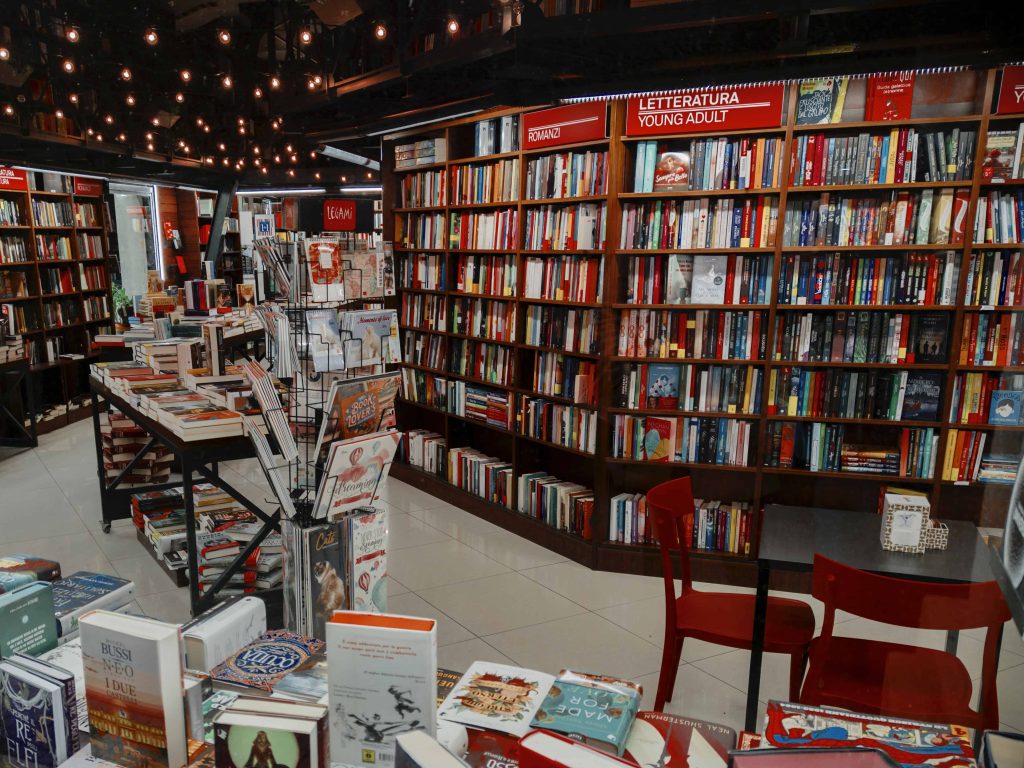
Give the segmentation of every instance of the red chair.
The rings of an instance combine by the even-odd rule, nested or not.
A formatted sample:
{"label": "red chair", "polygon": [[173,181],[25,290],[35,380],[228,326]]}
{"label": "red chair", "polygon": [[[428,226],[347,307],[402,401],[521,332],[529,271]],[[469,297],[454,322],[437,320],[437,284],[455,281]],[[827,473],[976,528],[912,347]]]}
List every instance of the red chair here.
{"label": "red chair", "polygon": [[[661,711],[666,701],[671,701],[684,640],[690,638],[741,649],[751,649],[755,595],[698,591],[693,588],[688,553],[694,504],[690,477],[683,477],[659,484],[647,493],[648,514],[660,549],[665,589],[666,607],[665,637],[662,662],[654,710]],[[815,619],[810,607],[801,601],[769,597],[764,651],[791,655],[790,698],[797,696],[803,675],[808,647],[814,635]],[[672,560],[673,552],[678,553],[680,564],[681,594],[676,596]]]}
{"label": "red chair", "polygon": [[[811,643],[809,668],[799,699],[804,704],[837,706],[871,714],[905,717],[930,722],[953,723],[977,729],[996,729],[999,725],[996,679],[997,651],[1003,623],[1011,617],[996,581],[970,584],[936,584],[871,574],[817,555],[814,562],[812,594],[826,605],[821,634]],[[836,609],[895,626],[944,631],[986,627],[981,682],[980,712],[971,709],[972,682],[969,672],[955,655],[939,650],[882,641],[835,636],[833,632]]]}

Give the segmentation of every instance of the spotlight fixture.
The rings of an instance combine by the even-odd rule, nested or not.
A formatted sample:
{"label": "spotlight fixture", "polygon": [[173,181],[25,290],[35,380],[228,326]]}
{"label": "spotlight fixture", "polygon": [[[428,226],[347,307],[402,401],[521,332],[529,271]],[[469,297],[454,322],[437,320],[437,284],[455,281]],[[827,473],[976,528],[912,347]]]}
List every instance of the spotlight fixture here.
{"label": "spotlight fixture", "polygon": [[14,114],[14,110],[13,106],[9,104],[4,104],[3,111],[6,116],[11,116]]}
{"label": "spotlight fixture", "polygon": [[223,88],[228,89],[232,88],[233,84],[233,80],[230,74],[225,74],[221,79],[221,84]]}
{"label": "spotlight fixture", "polygon": [[225,45],[229,45],[231,42],[231,35],[230,31],[226,30],[221,30],[218,34],[218,40],[221,44]]}
{"label": "spotlight fixture", "polygon": [[94,130],[90,127],[91,128],[87,128],[86,132],[88,136],[92,137],[94,134]]}
{"label": "spotlight fixture", "polygon": [[307,81],[307,87],[310,91],[315,90],[317,86],[314,80],[312,79],[311,79]]}
{"label": "spotlight fixture", "polygon": [[315,159],[317,155],[316,151],[315,150],[311,150],[310,153],[310,157],[311,159]]}
{"label": "spotlight fixture", "polygon": [[276,76],[272,76],[269,81],[270,88],[275,90],[279,88],[281,84],[280,78]]}
{"label": "spotlight fixture", "polygon": [[260,147],[258,145],[254,145],[252,149],[253,149],[253,153],[258,156],[259,154],[260,156],[261,151]]}
{"label": "spotlight fixture", "polygon": [[69,58],[65,58],[62,62],[62,68],[65,73],[70,74],[75,72],[75,64],[73,60]]}
{"label": "spotlight fixture", "polygon": [[105,123],[109,125],[113,125],[114,123],[114,119],[113,115],[109,114],[107,114],[104,118]]}
{"label": "spotlight fixture", "polygon": [[181,80],[185,82],[190,82],[192,78],[192,75],[189,69],[183,69],[180,73]]}
{"label": "spotlight fixture", "polygon": [[322,84],[323,80],[322,76],[318,75],[314,75],[313,79],[314,83],[318,86]]}
{"label": "spotlight fixture", "polygon": [[381,41],[387,38],[388,34],[388,30],[386,25],[382,22],[378,22],[374,28],[374,36],[377,40]]}
{"label": "spotlight fixture", "polygon": [[240,126],[245,124],[245,119],[241,116],[237,118],[237,122]]}
{"label": "spotlight fixture", "polygon": [[125,142],[127,139],[126,134],[122,132],[122,133],[118,134],[117,139],[117,140],[121,142]]}
{"label": "spotlight fixture", "polygon": [[185,97],[183,93],[178,91],[175,95],[175,101],[179,104],[184,102],[185,101]]}
{"label": "spotlight fixture", "polygon": [[56,118],[60,119],[64,117],[64,113],[62,109],[58,109],[54,112]]}
{"label": "spotlight fixture", "polygon": [[339,178],[341,178],[341,182],[345,183],[346,181],[347,183],[347,176],[343,175]]}
{"label": "spotlight fixture", "polygon": [[160,125],[160,121],[158,117],[153,117],[151,120],[151,124],[155,127],[159,126]]}
{"label": "spotlight fixture", "polygon": [[272,121],[271,125],[273,129],[274,130],[278,130],[280,127],[280,121],[276,119]]}
{"label": "spotlight fixture", "polygon": [[245,134],[246,136],[246,130],[244,126],[239,126],[238,131],[239,134],[244,136]]}
{"label": "spotlight fixture", "polygon": [[205,163],[209,165],[211,165],[215,162],[213,158],[208,156],[208,157],[204,158]]}
{"label": "spotlight fixture", "polygon": [[446,27],[449,34],[454,36],[454,35],[458,34],[460,28],[460,24],[457,18],[453,17],[450,17],[447,22]]}
{"label": "spotlight fixture", "polygon": [[290,161],[294,164],[298,162],[298,156],[293,154],[290,158]]}
{"label": "spotlight fixture", "polygon": [[65,34],[67,41],[73,43],[77,43],[80,39],[80,34],[76,27],[68,27]]}
{"label": "spotlight fixture", "polygon": [[132,74],[131,69],[127,67],[123,67],[120,71],[120,76],[121,80],[126,81],[130,81],[132,78]]}
{"label": "spotlight fixture", "polygon": [[221,152],[226,151],[226,147],[225,143],[222,142],[218,144],[218,148]]}
{"label": "spotlight fixture", "polygon": [[225,167],[229,166],[230,162],[228,158],[226,157],[222,158],[222,163]]}
{"label": "spotlight fixture", "polygon": [[203,128],[204,133],[210,134],[211,130],[211,129],[209,125],[204,125]]}
{"label": "spotlight fixture", "polygon": [[261,99],[263,96],[263,92],[261,88],[257,87],[256,87],[253,94],[255,99]]}
{"label": "spotlight fixture", "polygon": [[294,177],[295,176],[295,172],[294,169],[288,169],[288,171],[287,172],[290,177]]}
{"label": "spotlight fixture", "polygon": [[11,53],[7,47],[0,47],[0,61],[9,61]]}
{"label": "spotlight fixture", "polygon": [[273,159],[275,163],[280,164],[281,162],[281,157],[279,154],[275,154]]}
{"label": "spotlight fixture", "polygon": [[201,116],[196,118],[195,122],[198,127],[202,127],[204,123],[204,121],[202,117]]}
{"label": "spotlight fixture", "polygon": [[307,29],[302,29],[299,35],[300,44],[301,43],[305,45],[311,43],[313,38],[313,35],[311,31]]}
{"label": "spotlight fixture", "polygon": [[73,93],[69,95],[69,102],[77,105],[79,102],[79,98],[77,94]]}
{"label": "spotlight fixture", "polygon": [[268,174],[268,170],[266,167],[262,167],[260,170],[263,175],[267,175]]}
{"label": "spotlight fixture", "polygon": [[255,158],[253,162],[256,167],[260,167],[262,165],[262,161],[258,158]]}
{"label": "spotlight fixture", "polygon": [[152,141],[154,137],[153,133],[148,131],[145,135],[146,140],[148,141]]}
{"label": "spotlight fixture", "polygon": [[150,142],[150,143],[147,144],[147,147],[148,151],[154,151],[154,144]]}
{"label": "spotlight fixture", "polygon": [[183,148],[186,146],[186,142],[182,139],[179,139],[177,143],[179,148]]}
{"label": "spotlight fixture", "polygon": [[145,31],[144,35],[144,39],[147,44],[152,45],[156,45],[158,41],[158,35],[154,29],[150,28]]}
{"label": "spotlight fixture", "polygon": [[128,94],[125,99],[126,104],[130,107],[134,107],[136,104],[136,99],[132,94]]}
{"label": "spotlight fixture", "polygon": [[314,174],[314,178],[319,181],[321,179],[321,175],[320,172],[315,172]]}
{"label": "spotlight fixture", "polygon": [[289,143],[289,144],[286,145],[285,149],[286,153],[290,154],[293,153],[293,145]]}
{"label": "spotlight fixture", "polygon": [[373,177],[373,173],[368,171],[366,174],[367,179],[372,179]]}
{"label": "spotlight fixture", "polygon": [[97,133],[94,139],[98,142],[102,142],[103,138],[102,134]]}

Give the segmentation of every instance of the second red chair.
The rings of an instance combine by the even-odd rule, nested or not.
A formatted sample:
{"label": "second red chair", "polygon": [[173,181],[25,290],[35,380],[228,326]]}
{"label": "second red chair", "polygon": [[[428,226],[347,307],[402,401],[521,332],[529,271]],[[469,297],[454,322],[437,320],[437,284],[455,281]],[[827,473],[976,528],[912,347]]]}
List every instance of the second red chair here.
{"label": "second red chair", "polygon": [[[671,701],[684,640],[690,638],[735,648],[751,649],[755,595],[701,591],[693,589],[688,552],[690,538],[688,523],[692,518],[694,507],[691,480],[685,477],[658,484],[647,493],[648,514],[660,549],[666,598],[665,635],[662,662],[654,710],[661,711],[666,701]],[[790,656],[790,699],[795,701],[798,696],[806,662],[807,652],[815,630],[815,619],[811,609],[805,602],[781,598],[769,598],[764,648],[765,652],[782,653]],[[676,595],[672,553],[679,555],[681,591]]]}

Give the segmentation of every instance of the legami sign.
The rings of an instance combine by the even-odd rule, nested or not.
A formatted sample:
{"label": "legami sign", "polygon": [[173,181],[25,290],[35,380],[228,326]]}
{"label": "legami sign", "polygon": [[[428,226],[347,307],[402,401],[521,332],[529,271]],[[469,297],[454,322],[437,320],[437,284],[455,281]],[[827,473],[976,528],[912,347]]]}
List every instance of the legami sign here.
{"label": "legami sign", "polygon": [[631,97],[627,102],[626,132],[628,136],[679,134],[717,130],[739,130],[780,127],[782,123],[784,95],[784,85],[776,84],[703,89],[664,95],[646,95]]}

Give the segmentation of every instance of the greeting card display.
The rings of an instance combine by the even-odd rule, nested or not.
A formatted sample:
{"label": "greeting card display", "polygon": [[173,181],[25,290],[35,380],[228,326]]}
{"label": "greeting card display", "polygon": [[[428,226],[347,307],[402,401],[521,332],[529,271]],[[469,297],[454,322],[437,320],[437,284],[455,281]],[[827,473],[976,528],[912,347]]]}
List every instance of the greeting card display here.
{"label": "greeting card display", "polygon": [[341,245],[337,238],[312,238],[306,243],[307,261],[310,278],[310,289],[314,302],[337,302],[345,300],[343,277],[344,266]]}

